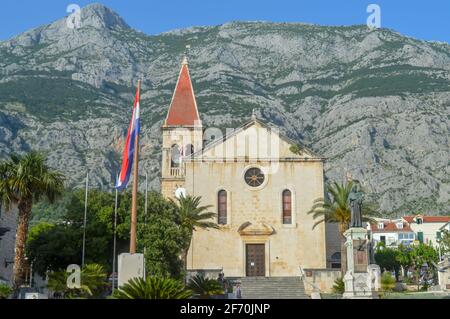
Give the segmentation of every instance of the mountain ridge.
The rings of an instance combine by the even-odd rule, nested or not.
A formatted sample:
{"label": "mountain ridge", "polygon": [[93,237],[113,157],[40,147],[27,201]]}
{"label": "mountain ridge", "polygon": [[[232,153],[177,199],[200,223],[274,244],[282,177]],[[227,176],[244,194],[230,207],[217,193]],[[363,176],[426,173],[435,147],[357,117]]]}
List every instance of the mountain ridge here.
{"label": "mountain ridge", "polygon": [[[141,172],[148,171],[154,188],[158,188],[158,175],[160,163],[160,125],[167,112],[182,58],[189,43],[190,69],[200,114],[205,126],[235,127],[249,118],[254,107],[261,119],[279,127],[284,134],[303,143],[328,159],[326,166],[326,178],[341,181],[348,170],[366,185],[371,199],[379,203],[382,210],[401,214],[413,210],[434,213],[446,213],[450,204],[449,130],[450,82],[450,45],[414,39],[386,29],[371,31],[361,26],[335,27],[288,23],[233,22],[211,27],[196,27],[149,36],[130,28],[126,22],[111,10],[101,5],[82,9],[82,16],[90,18],[77,29],[67,28],[66,17],[46,26],[28,31],[12,39],[0,42],[0,158],[11,152],[21,152],[36,148],[49,152],[49,164],[69,173],[69,185],[80,186],[87,167],[92,171],[93,185],[110,188],[120,164],[120,154],[137,78],[143,79],[143,144]],[[104,23],[98,20],[98,12],[114,18],[112,22]]]}

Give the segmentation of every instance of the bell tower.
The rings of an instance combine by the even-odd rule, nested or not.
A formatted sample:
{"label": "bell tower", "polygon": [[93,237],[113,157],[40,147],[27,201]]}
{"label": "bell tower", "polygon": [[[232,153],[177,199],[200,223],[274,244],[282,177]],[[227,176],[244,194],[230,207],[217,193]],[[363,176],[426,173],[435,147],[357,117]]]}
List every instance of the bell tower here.
{"label": "bell tower", "polygon": [[187,58],[184,57],[176,85],[166,118],[162,126],[163,141],[162,146],[161,193],[165,198],[174,198],[176,189],[184,188],[185,180],[185,166],[183,162],[183,158],[187,157],[197,151],[202,149],[203,137],[203,129],[199,114],[189,71]]}

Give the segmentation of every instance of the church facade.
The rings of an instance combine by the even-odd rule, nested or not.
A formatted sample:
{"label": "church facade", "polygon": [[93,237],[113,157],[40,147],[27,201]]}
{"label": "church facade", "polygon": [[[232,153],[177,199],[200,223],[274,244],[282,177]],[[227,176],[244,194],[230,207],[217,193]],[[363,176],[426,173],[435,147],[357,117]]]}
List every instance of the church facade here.
{"label": "church facade", "polygon": [[[167,116],[162,127],[163,134],[161,192],[167,199],[185,195],[201,196],[201,205],[211,205],[210,211],[218,214],[214,221],[218,224],[218,229],[197,229],[194,233],[187,261],[188,271],[222,271],[228,277],[263,276],[267,277],[300,276],[300,267],[306,269],[327,269],[327,253],[325,223],[318,223],[309,212],[314,200],[324,196],[323,171],[324,159],[279,133],[276,127],[271,127],[253,115],[241,127],[229,130],[223,136],[220,130],[211,128],[204,129],[198,109],[186,59],[183,62]],[[209,144],[205,142],[210,135],[215,137]],[[292,149],[295,144],[298,150]]]}

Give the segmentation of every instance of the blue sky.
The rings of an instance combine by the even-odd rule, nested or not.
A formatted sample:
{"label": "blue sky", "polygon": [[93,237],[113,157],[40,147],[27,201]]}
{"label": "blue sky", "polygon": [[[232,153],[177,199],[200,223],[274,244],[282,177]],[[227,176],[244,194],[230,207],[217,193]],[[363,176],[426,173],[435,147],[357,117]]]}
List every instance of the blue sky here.
{"label": "blue sky", "polygon": [[76,3],[82,7],[90,3],[97,2],[103,3],[113,9],[126,20],[129,25],[147,34],[157,34],[169,30],[197,25],[215,25],[230,21],[241,20],[260,20],[282,22],[304,22],[325,25],[343,25],[364,24],[369,14],[366,11],[367,5],[373,3],[380,5],[382,27],[393,29],[405,35],[421,39],[443,41],[450,43],[450,0],[289,0],[112,0],[96,1],[74,0],[2,0],[0,6],[0,40],[4,40],[34,27],[49,23],[66,15],[66,9],[69,4]]}

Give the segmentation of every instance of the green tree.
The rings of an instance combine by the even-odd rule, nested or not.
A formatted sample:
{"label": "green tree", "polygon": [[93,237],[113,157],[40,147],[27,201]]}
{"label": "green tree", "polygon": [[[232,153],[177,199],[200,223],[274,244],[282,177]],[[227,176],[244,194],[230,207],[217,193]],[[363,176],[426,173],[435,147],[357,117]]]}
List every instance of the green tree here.
{"label": "green tree", "polygon": [[27,239],[28,242],[31,242],[35,240],[39,237],[41,233],[47,232],[54,228],[55,224],[49,222],[43,221],[30,228]]}
{"label": "green tree", "polygon": [[224,290],[222,286],[218,281],[214,279],[206,278],[202,275],[197,275],[190,279],[187,287],[192,290],[195,296],[201,299],[208,299],[215,295],[219,295],[224,294]]}
{"label": "green tree", "polygon": [[[313,229],[322,222],[331,223],[337,223],[339,227],[339,231],[341,239],[341,267],[342,273],[345,273],[347,269],[347,258],[344,233],[349,227],[351,219],[351,211],[348,199],[354,185],[354,181],[349,181],[345,184],[339,184],[335,182],[327,185],[326,189],[328,196],[324,198],[320,198],[315,200],[311,209],[308,213],[313,215],[313,218],[319,220],[313,225]],[[362,212],[365,214],[362,217],[363,221],[373,221],[373,219],[368,216],[374,214],[373,209],[366,204],[363,203]]]}
{"label": "green tree", "polygon": [[408,271],[412,264],[411,255],[410,256],[411,247],[400,244],[397,249],[397,254],[396,258],[404,272]]}
{"label": "green tree", "polygon": [[23,156],[11,155],[9,160],[0,163],[0,197],[3,203],[8,207],[12,204],[17,205],[18,211],[18,224],[16,234],[15,252],[13,281],[15,290],[19,288],[23,282],[23,275],[25,259],[25,248],[27,239],[29,222],[30,221],[33,204],[44,198],[51,202],[61,195],[64,187],[64,178],[62,174],[49,168],[45,163],[45,155],[35,152],[31,152]]}
{"label": "green tree", "polygon": [[450,254],[450,232],[446,230],[445,230],[441,232],[441,237],[442,238],[438,239],[438,243],[440,246],[442,255],[443,254]]}
{"label": "green tree", "polygon": [[145,279],[139,278],[133,278],[127,283],[120,287],[114,292],[113,297],[115,299],[187,299],[192,296],[192,292],[184,287],[182,282],[174,279],[155,276],[150,276]]}
{"label": "green tree", "polygon": [[80,264],[80,231],[75,229],[69,225],[54,225],[44,222],[32,227],[30,231],[30,236],[27,242],[27,255],[30,261],[33,262],[33,268],[35,272],[44,277],[48,270],[53,271],[62,270],[71,264]]}
{"label": "green tree", "polygon": [[[106,192],[98,190],[90,190],[88,194],[87,220],[86,227],[86,238],[85,263],[96,263],[104,265],[107,270],[111,270],[114,230],[114,194],[111,192]],[[65,219],[71,233],[78,236],[79,240],[74,243],[79,252],[77,255],[80,264],[81,263],[84,214],[84,190],[79,190],[74,192],[67,206],[67,211]],[[118,206],[117,227],[118,253],[126,250],[128,246],[129,232],[130,226],[129,215],[131,204],[131,199],[128,193],[124,193],[119,196]],[[142,212],[143,202],[143,196],[139,194],[140,213]]]}
{"label": "green tree", "polygon": [[396,279],[391,275],[391,273],[386,271],[386,272],[383,273],[381,279],[381,286],[382,290],[386,292],[390,292],[394,290],[395,288],[396,283]]}
{"label": "green tree", "polygon": [[395,278],[398,282],[399,277],[400,265],[398,258],[398,250],[392,248],[386,247],[384,243],[380,242],[376,247],[375,256],[376,265],[377,263],[383,271],[395,271]]}
{"label": "green tree", "polygon": [[218,229],[218,224],[212,221],[216,214],[208,211],[211,206],[200,206],[201,197],[186,196],[186,197],[182,196],[175,201],[171,200],[173,204],[177,206],[177,212],[179,216],[181,229],[185,232],[186,239],[182,254],[183,262],[185,269],[187,269],[187,256],[190,246],[193,233],[196,229],[209,229],[211,228]]}
{"label": "green tree", "polygon": [[[144,194],[138,194],[138,250],[145,253],[147,272],[152,275],[167,276],[182,278],[183,272],[183,265],[180,259],[183,249],[186,245],[186,232],[180,227],[181,221],[177,207],[156,192],[150,192],[148,198],[148,216],[144,216]],[[30,237],[27,244],[27,253],[33,264],[33,268],[40,274],[44,276],[48,269],[53,271],[64,270],[70,264],[81,264],[84,210],[84,190],[72,191],[65,201],[64,209],[58,208],[63,214],[59,215],[58,220],[52,223],[44,222],[38,224],[30,230]],[[88,198],[88,208],[86,234],[86,263],[98,263],[104,266],[107,271],[111,271],[113,247],[114,225],[114,193],[90,190]],[[117,242],[117,253],[126,252],[129,246],[129,240],[131,197],[129,193],[124,192],[119,195],[118,207]],[[45,215],[41,215],[41,220],[47,220]],[[51,211],[52,207],[48,207],[46,211]]]}
{"label": "green tree", "polygon": [[64,270],[49,273],[49,279],[47,287],[50,291],[61,294],[66,298],[70,299],[79,298],[91,298],[95,299],[99,298],[104,294],[106,289],[109,285],[107,281],[107,275],[103,266],[96,264],[86,264],[81,271],[80,281],[81,281],[79,288],[69,288],[67,285],[67,280],[70,274]]}
{"label": "green tree", "polygon": [[420,245],[414,245],[410,251],[409,256],[415,277],[417,285],[417,289],[420,290],[420,278],[422,267],[427,266],[428,275],[430,275],[429,271],[430,272],[434,270],[432,264],[437,262],[439,258],[438,253],[433,247],[423,243],[418,244]]}
{"label": "green tree", "polygon": [[168,276],[174,278],[181,279],[183,274],[183,264],[180,259],[187,240],[185,232],[180,226],[181,221],[178,212],[177,207],[162,197],[159,193],[151,192],[148,197],[148,215],[145,223],[142,222],[138,224],[138,250],[145,251],[146,269],[147,273],[154,276],[164,277]]}
{"label": "green tree", "polygon": [[[55,271],[63,270],[70,264],[81,264],[84,215],[84,190],[77,190],[72,192],[65,202],[64,212],[54,223],[42,222],[31,228],[27,246],[27,254],[32,262],[35,270],[38,274],[43,275],[49,270]],[[88,208],[86,230],[86,242],[85,259],[86,263],[98,263],[104,266],[107,271],[111,270],[114,227],[114,194],[91,189],[88,198]],[[129,233],[129,208],[130,202],[128,193],[124,193],[119,197],[117,234],[118,242],[118,252],[126,250]],[[143,202],[142,195],[138,197]]]}

